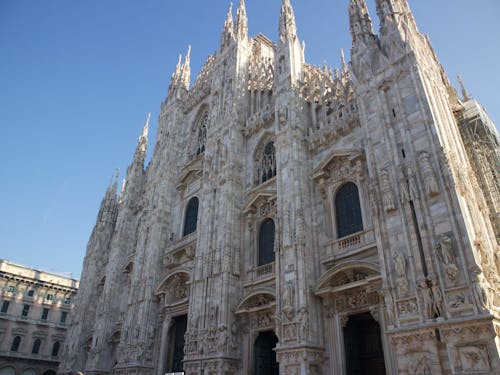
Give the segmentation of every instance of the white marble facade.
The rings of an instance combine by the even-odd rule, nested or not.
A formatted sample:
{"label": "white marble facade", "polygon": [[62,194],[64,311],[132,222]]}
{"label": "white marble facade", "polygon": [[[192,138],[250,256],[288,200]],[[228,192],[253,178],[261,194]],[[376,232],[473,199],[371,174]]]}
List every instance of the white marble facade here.
{"label": "white marble facade", "polygon": [[478,176],[478,149],[467,145],[470,98],[457,96],[426,37],[420,34],[406,0],[376,0],[381,27],[375,34],[364,0],[351,0],[348,11],[352,37],[351,61],[337,69],[319,68],[306,63],[290,0],[283,0],[279,22],[279,40],[275,43],[262,35],[249,38],[244,0],[240,1],[234,20],[232,10],[227,15],[218,51],[209,58],[191,86],[189,54],[178,64],[159,116],[157,137],[151,162],[144,167],[149,118],[118,198],[116,181],[108,188],[90,239],[74,313],[59,373],[77,370],[90,374],[160,374],[183,370],[187,375],[242,374],[316,374],[498,374],[500,341],[500,257],[495,220],[499,218],[498,174],[498,133],[490,126],[489,143],[481,143],[490,163],[488,176]]}

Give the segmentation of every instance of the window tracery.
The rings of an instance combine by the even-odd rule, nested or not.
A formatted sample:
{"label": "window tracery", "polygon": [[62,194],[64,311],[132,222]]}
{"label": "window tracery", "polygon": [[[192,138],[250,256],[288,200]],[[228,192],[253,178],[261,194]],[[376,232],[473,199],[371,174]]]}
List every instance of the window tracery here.
{"label": "window tracery", "polygon": [[267,143],[265,147],[261,157],[258,163],[256,174],[257,174],[256,178],[257,184],[263,183],[276,176],[276,159],[274,142],[272,141]]}

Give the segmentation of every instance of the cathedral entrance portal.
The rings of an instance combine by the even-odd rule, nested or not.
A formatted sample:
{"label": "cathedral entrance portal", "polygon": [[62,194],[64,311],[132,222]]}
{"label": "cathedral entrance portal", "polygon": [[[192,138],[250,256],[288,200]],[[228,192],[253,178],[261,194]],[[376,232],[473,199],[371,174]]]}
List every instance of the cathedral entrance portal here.
{"label": "cathedral entrance portal", "polygon": [[187,328],[187,315],[183,315],[173,318],[173,324],[170,330],[170,335],[171,341],[170,350],[171,354],[167,372],[183,372],[184,348],[185,343],[184,338]]}
{"label": "cathedral entrance portal", "polygon": [[279,366],[276,360],[276,353],[274,350],[278,341],[278,339],[273,331],[266,331],[260,333],[255,342],[254,347],[254,375],[279,375]]}
{"label": "cathedral entrance portal", "polygon": [[375,321],[370,313],[364,313],[349,316],[348,324],[343,328],[347,375],[386,375],[380,328],[379,324]]}

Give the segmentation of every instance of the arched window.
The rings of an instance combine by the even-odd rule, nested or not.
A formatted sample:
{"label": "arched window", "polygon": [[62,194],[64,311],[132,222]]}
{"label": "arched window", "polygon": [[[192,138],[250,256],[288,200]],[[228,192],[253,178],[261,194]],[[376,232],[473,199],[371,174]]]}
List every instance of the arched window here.
{"label": "arched window", "polygon": [[55,342],[53,345],[52,352],[51,354],[53,357],[58,356],[59,348],[60,348],[60,344],[59,342]]}
{"label": "arched window", "polygon": [[263,152],[262,157],[259,162],[258,171],[258,183],[262,183],[270,179],[276,175],[276,164],[275,149],[274,142],[270,141],[272,142],[267,143],[265,147]]}
{"label": "arched window", "polygon": [[33,344],[32,350],[32,354],[38,354],[40,349],[41,341],[40,339],[36,339]]}
{"label": "arched window", "polygon": [[196,148],[196,157],[205,151],[206,136],[208,120],[208,112],[206,112],[200,117],[200,121],[198,126],[198,130]]}
{"label": "arched window", "polygon": [[11,347],[11,351],[16,352],[18,351],[20,345],[21,339],[21,337],[16,335],[12,343]]}
{"label": "arched window", "polygon": [[194,197],[188,202],[186,210],[184,224],[183,237],[196,231],[197,227],[197,223],[198,211],[199,201],[197,197]]}
{"label": "arched window", "polygon": [[262,223],[260,227],[259,238],[259,251],[258,264],[259,266],[274,262],[275,258],[274,248],[275,236],[275,224],[273,220],[268,218]]}
{"label": "arched window", "polygon": [[337,234],[338,238],[341,238],[363,230],[363,227],[359,195],[357,186],[354,183],[350,182],[343,185],[338,191],[335,198],[335,205],[337,229]]}

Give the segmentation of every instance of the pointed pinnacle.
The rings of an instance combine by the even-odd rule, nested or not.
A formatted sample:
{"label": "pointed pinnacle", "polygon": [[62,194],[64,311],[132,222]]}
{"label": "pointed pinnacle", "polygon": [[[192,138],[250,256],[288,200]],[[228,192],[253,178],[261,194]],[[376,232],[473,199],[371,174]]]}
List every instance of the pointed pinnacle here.
{"label": "pointed pinnacle", "polygon": [[469,94],[466,89],[461,75],[459,73],[458,76],[458,81],[460,85],[463,98],[465,101],[470,100],[470,98]]}
{"label": "pointed pinnacle", "polygon": [[180,83],[187,89],[189,88],[191,71],[190,70],[190,61],[191,45],[189,45],[188,48],[182,68],[180,80]]}
{"label": "pointed pinnacle", "polygon": [[147,116],[147,118],[144,126],[143,131],[141,135],[141,138],[147,138],[148,134],[148,132],[150,117],[151,113],[149,112]]}
{"label": "pointed pinnacle", "polygon": [[341,47],[340,53],[342,68],[342,75],[346,75],[345,74],[347,71],[347,66],[345,58],[344,50]]}
{"label": "pointed pinnacle", "polygon": [[227,15],[226,22],[231,22],[232,24],[232,12],[233,4],[231,1],[230,3]]}

